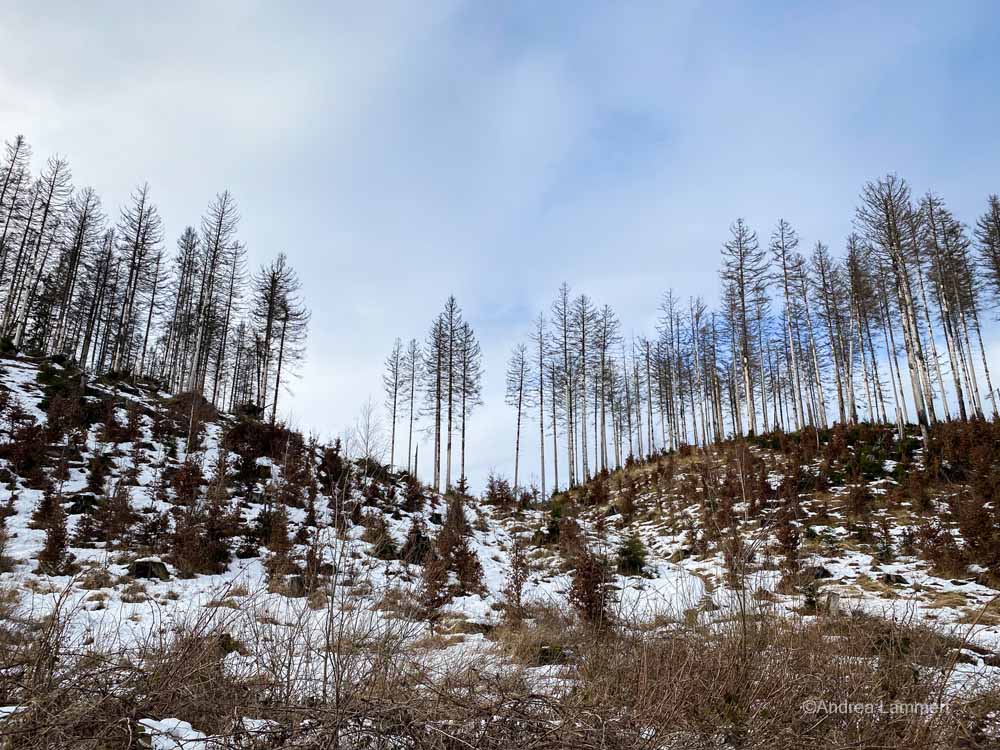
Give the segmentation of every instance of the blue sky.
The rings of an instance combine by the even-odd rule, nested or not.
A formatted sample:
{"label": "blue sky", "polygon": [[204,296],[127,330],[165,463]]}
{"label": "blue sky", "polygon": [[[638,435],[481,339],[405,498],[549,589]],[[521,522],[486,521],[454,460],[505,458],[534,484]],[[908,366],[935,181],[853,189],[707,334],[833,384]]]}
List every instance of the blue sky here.
{"label": "blue sky", "polygon": [[431,318],[453,292],[481,337],[487,363],[486,405],[473,422],[469,458],[473,481],[512,464],[512,416],[502,399],[506,355],[562,281],[619,311],[626,332],[649,331],[665,289],[715,298],[720,247],[731,221],[742,215],[765,239],[780,216],[792,221],[807,248],[818,239],[840,252],[863,181],[894,170],[909,179],[916,193],[934,189],[965,222],[973,222],[1000,184],[997,77],[1000,72],[1000,30],[995,3],[688,3],[425,2],[322,3],[11,3],[0,31],[0,136],[26,133],[39,158],[56,151],[69,157],[77,184],[95,186],[113,214],[135,184],[149,180],[172,244],[187,223],[194,224],[215,192],[229,187],[242,207],[241,233],[255,265],[284,249],[300,272],[315,316],[307,362],[287,408],[294,423],[329,437],[350,424],[368,395],[378,397],[380,364],[395,336],[423,338]]}

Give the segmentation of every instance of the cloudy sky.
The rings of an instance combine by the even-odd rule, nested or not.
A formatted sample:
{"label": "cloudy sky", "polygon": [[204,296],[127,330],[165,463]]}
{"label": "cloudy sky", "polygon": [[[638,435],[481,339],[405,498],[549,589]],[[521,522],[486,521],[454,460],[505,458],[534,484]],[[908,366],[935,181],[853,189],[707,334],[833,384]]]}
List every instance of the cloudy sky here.
{"label": "cloudy sky", "polygon": [[933,188],[969,223],[1000,188],[999,103],[1000,25],[993,2],[643,3],[402,1],[365,3],[173,2],[6,2],[0,27],[0,138],[25,133],[39,158],[57,152],[69,157],[77,186],[94,185],[112,215],[137,183],[149,180],[171,243],[220,190],[230,188],[242,208],[241,234],[255,266],[283,249],[299,271],[314,315],[307,360],[287,407],[292,422],[326,437],[343,431],[369,396],[379,398],[381,363],[395,336],[421,338],[448,294],[455,294],[482,341],[486,365],[486,406],[473,418],[469,474],[477,484],[489,469],[511,470],[513,419],[502,398],[506,355],[563,281],[618,310],[627,333],[650,330],[665,289],[716,298],[718,253],[731,221],[741,215],[765,238],[781,215],[794,223],[806,246],[820,239],[840,251],[862,182],[893,170],[909,179],[917,193]]}

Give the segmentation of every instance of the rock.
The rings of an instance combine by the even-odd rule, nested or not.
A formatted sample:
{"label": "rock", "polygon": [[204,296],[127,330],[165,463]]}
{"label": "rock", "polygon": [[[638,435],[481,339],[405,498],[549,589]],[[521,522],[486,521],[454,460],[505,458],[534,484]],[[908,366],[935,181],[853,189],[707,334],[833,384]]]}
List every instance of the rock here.
{"label": "rock", "polygon": [[299,574],[294,574],[286,577],[285,582],[285,594],[290,597],[302,597],[306,595],[306,587],[304,575]]}
{"label": "rock", "polygon": [[74,495],[70,498],[72,502],[67,512],[71,515],[83,514],[91,512],[97,508],[99,504],[98,498],[92,493],[81,492]]}
{"label": "rock", "polygon": [[889,585],[907,585],[908,583],[907,579],[900,574],[887,572],[882,574],[881,581]]}
{"label": "rock", "polygon": [[833,577],[833,575],[828,569],[821,565],[814,565],[803,568],[802,573],[802,578],[807,580],[812,579],[812,580],[829,579]]}
{"label": "rock", "polygon": [[691,556],[691,550],[688,548],[680,548],[673,552],[668,559],[669,562],[675,564]]}
{"label": "rock", "polygon": [[537,666],[561,665],[569,663],[569,653],[563,646],[556,644],[543,644],[538,647],[536,658]]}
{"label": "rock", "polygon": [[824,613],[830,616],[836,616],[840,614],[840,594],[836,592],[829,592],[826,596],[824,601],[823,608]]}
{"label": "rock", "polygon": [[170,574],[168,568],[162,561],[157,558],[142,558],[131,563],[128,568],[129,575],[134,578],[145,579],[157,579],[162,581],[166,581],[170,580]]}

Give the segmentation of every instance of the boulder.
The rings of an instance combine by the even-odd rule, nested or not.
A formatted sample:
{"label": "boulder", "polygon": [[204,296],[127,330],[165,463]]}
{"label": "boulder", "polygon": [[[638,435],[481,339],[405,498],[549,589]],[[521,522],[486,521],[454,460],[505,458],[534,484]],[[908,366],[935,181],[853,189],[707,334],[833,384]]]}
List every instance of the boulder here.
{"label": "boulder", "polygon": [[286,577],[285,582],[285,588],[284,592],[287,596],[296,598],[306,596],[307,590],[304,576],[300,574],[293,574]]}
{"label": "boulder", "polygon": [[835,617],[840,614],[840,594],[836,592],[829,592],[825,598],[823,606],[823,612],[828,615]]}
{"label": "boulder", "polygon": [[320,564],[317,570],[319,575],[328,577],[332,576],[336,573],[336,569],[333,563],[325,562]]}
{"label": "boulder", "polygon": [[535,659],[537,666],[564,665],[569,663],[570,659],[570,654],[562,645],[556,644],[541,643],[538,647]]}
{"label": "boulder", "polygon": [[74,515],[93,512],[99,506],[99,499],[93,493],[81,492],[70,497],[71,503],[67,513]]}
{"label": "boulder", "polygon": [[688,548],[679,548],[672,553],[668,559],[669,562],[675,564],[680,562],[685,559],[689,558],[692,554],[692,550]]}
{"label": "boulder", "polygon": [[129,565],[128,570],[130,576],[134,578],[143,579],[154,579],[164,581],[170,580],[170,574],[168,568],[162,561],[157,558],[143,558],[134,561]]}
{"label": "boulder", "polygon": [[814,580],[829,579],[833,577],[833,575],[828,569],[821,565],[814,565],[803,568],[802,573],[802,579],[807,580],[811,579]]}

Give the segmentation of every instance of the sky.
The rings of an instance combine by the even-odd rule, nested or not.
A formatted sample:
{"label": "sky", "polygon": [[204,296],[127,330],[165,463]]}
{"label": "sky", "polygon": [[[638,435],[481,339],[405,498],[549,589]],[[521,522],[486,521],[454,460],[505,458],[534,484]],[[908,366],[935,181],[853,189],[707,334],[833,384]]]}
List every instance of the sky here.
{"label": "sky", "polygon": [[[781,216],[798,230],[805,250],[819,239],[841,253],[863,182],[893,171],[907,178],[917,195],[934,189],[964,222],[973,223],[999,185],[1000,30],[995,3],[961,0],[951,3],[504,2],[384,0],[366,3],[172,2],[8,2],[0,26],[0,139],[25,133],[39,161],[54,152],[69,158],[76,186],[94,186],[113,217],[136,185],[148,180],[171,246],[218,192],[229,188],[241,208],[240,235],[254,268],[283,250],[298,271],[313,317],[305,364],[282,409],[290,423],[327,439],[349,428],[368,398],[381,403],[381,365],[395,337],[422,339],[448,295],[453,293],[482,342],[486,372],[483,406],[470,419],[468,471],[474,489],[491,470],[512,474],[514,413],[503,401],[506,358],[564,282],[619,312],[625,334],[650,332],[664,291],[717,299],[719,251],[732,221],[742,216],[765,241]],[[527,425],[526,455],[537,452],[536,425]],[[538,472],[531,457],[522,472]]]}

